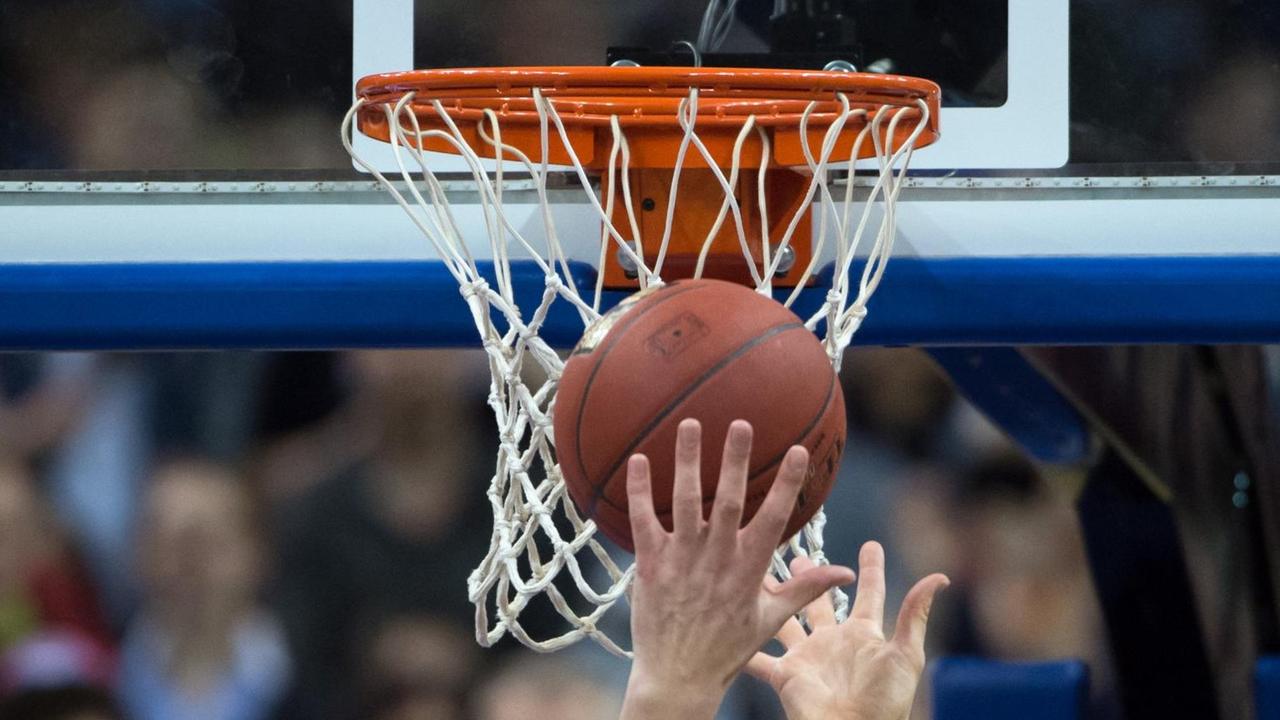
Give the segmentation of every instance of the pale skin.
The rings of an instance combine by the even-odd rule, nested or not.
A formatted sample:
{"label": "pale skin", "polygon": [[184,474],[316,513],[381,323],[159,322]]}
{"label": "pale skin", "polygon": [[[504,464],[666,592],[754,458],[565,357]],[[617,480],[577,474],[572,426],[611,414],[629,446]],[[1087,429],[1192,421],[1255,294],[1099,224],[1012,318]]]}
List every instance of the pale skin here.
{"label": "pale skin", "polygon": [[729,684],[753,655],[794,614],[830,588],[854,581],[850,568],[827,566],[809,568],[779,585],[763,586],[761,582],[794,505],[809,460],[804,448],[791,448],[767,497],[747,526],[740,529],[751,445],[751,425],[740,420],[731,425],[725,445],[715,500],[708,520],[703,519],[700,476],[701,428],[695,420],[684,420],[678,430],[673,496],[672,531],[666,532],[654,512],[647,458],[633,455],[628,464],[628,498],[636,557],[636,575],[631,598],[634,660],[622,714],[628,720],[655,718],[712,718]]}
{"label": "pale skin", "polygon": [[[917,582],[903,600],[892,639],[884,635],[883,612],[885,596],[884,553],[879,543],[867,542],[860,551],[857,594],[847,621],[838,624],[829,593],[823,595],[807,606],[805,616],[812,629],[807,633],[796,617],[789,618],[776,635],[786,651],[780,658],[757,652],[745,669],[777,691],[789,720],[813,720],[835,718],[858,720],[907,720],[925,664],[924,638],[928,617],[936,593],[950,584],[945,575],[933,574]],[[792,572],[803,572],[814,565],[808,558],[795,558],[791,564]]]}
{"label": "pale skin", "polygon": [[[818,622],[808,637],[793,617],[803,609],[820,616],[832,588],[854,582],[851,568],[802,562],[792,564],[792,577],[785,582],[762,582],[805,477],[809,457],[802,446],[789,449],[771,490],[751,521],[740,530],[753,431],[746,421],[732,423],[724,449],[715,500],[709,519],[703,519],[700,476],[701,428],[695,420],[685,420],[678,429],[671,532],[665,530],[654,512],[648,460],[640,454],[629,459],[627,491],[636,556],[636,575],[631,597],[634,660],[621,718],[632,720],[655,718],[712,718],[731,681],[745,667],[777,689],[791,720],[814,717],[905,718],[923,665],[923,622],[942,575],[924,579],[908,595],[903,612],[919,618],[919,660],[899,648],[915,649],[914,633],[886,642],[878,628],[872,633],[870,611],[883,612],[883,554],[879,554],[879,600],[859,586],[862,614],[853,625]],[[757,651],[776,634],[789,650],[781,659],[761,655]],[[868,692],[869,684],[889,683]],[[906,710],[897,714],[903,696]]]}

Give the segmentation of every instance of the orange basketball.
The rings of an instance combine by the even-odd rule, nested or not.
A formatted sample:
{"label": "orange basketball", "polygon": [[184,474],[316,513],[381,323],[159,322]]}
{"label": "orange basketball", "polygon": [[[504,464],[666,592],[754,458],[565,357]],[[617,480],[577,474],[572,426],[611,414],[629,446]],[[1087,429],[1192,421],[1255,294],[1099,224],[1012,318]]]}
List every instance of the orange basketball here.
{"label": "orange basketball", "polygon": [[677,424],[689,417],[702,423],[703,513],[708,516],[713,503],[724,441],[731,421],[744,418],[755,427],[743,523],[750,519],[767,494],[787,449],[797,444],[809,449],[810,470],[783,538],[788,538],[813,516],[828,494],[844,446],[846,426],[843,391],[819,339],[788,308],[746,287],[716,280],[687,280],[630,297],[590,327],[566,363],[553,408],[557,457],[573,501],[611,539],[629,551],[633,549],[626,496],[626,467],[629,456],[640,452],[650,459],[655,510],[669,531]]}

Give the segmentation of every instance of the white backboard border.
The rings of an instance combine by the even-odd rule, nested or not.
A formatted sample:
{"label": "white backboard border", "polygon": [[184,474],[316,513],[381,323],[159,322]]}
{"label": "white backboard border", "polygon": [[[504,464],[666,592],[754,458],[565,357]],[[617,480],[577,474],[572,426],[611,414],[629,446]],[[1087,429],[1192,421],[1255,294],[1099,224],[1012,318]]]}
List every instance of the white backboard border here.
{"label": "white backboard border", "polygon": [[[1067,162],[1069,145],[1069,0],[1008,0],[1008,77],[1006,102],[1002,106],[978,108],[944,107],[941,114],[942,141],[913,157],[914,170],[1036,169],[1061,167]],[[414,0],[353,0],[353,82],[366,75],[414,69]],[[389,146],[356,133],[355,146],[360,155],[381,171],[394,172],[398,169]],[[441,172],[465,172],[468,168],[460,158],[439,154],[436,169]]]}

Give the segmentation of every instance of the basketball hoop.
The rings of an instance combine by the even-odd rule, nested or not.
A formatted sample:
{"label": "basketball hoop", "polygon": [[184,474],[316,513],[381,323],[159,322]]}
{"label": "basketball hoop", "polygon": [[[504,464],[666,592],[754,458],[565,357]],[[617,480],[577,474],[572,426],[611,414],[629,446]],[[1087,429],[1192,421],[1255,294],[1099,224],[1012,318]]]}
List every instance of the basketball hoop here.
{"label": "basketball hoop", "polygon": [[[500,434],[497,466],[488,494],[495,518],[490,550],[468,581],[469,597],[476,607],[477,640],[487,647],[509,633],[534,649],[550,652],[589,636],[618,655],[627,653],[598,627],[605,612],[625,595],[633,570],[619,568],[595,537],[595,525],[571,504],[555,457],[551,413],[563,362],[538,332],[553,304],[568,303],[587,327],[601,316],[605,289],[648,288],[678,277],[731,277],[768,295],[783,287],[790,307],[827,262],[834,268],[821,310],[807,319],[806,326],[821,333],[827,353],[837,367],[885,270],[895,235],[894,207],[913,151],[938,139],[939,88],[929,81],[890,75],[827,71],[646,67],[536,67],[414,71],[370,76],[357,82],[356,100],[343,122],[342,142],[357,164],[373,174],[410,218],[457,280],[474,319],[493,374],[490,399]],[[578,287],[558,231],[547,184],[554,165],[568,167],[601,223],[594,288]],[[462,156],[476,184],[483,215],[482,228],[458,224],[433,165],[432,151]],[[531,178],[541,211],[541,238],[530,237],[504,213],[503,190],[512,169]],[[563,635],[535,639],[520,625],[520,612],[538,595],[545,595],[570,627]],[[353,122],[363,134],[390,143],[403,183],[394,183],[356,154],[350,139]],[[518,307],[510,264],[525,255],[541,269],[545,286],[536,307]],[[787,547],[822,562],[822,512]],[[554,580],[567,571],[589,612],[577,612]],[[486,278],[474,247],[485,248],[493,263],[492,280]],[[523,371],[532,361],[547,378],[531,388]],[[608,575],[607,587],[593,587],[588,562]],[[843,172],[846,183],[837,199],[829,182],[833,172]],[[780,551],[773,570],[785,578],[788,569]],[[855,262],[862,266],[855,286],[850,279]]]}

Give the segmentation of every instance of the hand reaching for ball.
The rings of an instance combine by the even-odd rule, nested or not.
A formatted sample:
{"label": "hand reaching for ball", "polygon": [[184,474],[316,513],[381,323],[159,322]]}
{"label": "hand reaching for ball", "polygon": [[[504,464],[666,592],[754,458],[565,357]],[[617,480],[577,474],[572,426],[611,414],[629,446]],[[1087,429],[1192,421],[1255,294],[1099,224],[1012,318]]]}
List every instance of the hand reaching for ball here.
{"label": "hand reaching for ball", "polygon": [[627,470],[627,489],[632,533],[636,552],[636,574],[631,595],[634,660],[622,718],[711,718],[730,682],[762,645],[801,609],[834,587],[854,581],[854,572],[843,566],[802,567],[788,582],[760,585],[803,485],[809,458],[803,447],[791,447],[764,502],[746,527],[741,527],[752,439],[750,423],[734,421],[727,434],[714,503],[709,519],[703,520],[700,476],[701,428],[696,420],[684,420],[678,428],[671,533],[665,530],[655,514],[648,460],[640,454],[631,458]]}
{"label": "hand reaching for ball", "polygon": [[[885,597],[884,552],[879,543],[869,542],[860,549],[857,594],[849,619],[838,624],[829,596],[820,596],[805,609],[812,631],[807,634],[796,618],[788,619],[777,636],[787,651],[780,658],[757,652],[747,666],[748,672],[769,684],[778,694],[789,720],[821,720],[827,718],[847,718],[859,720],[901,720],[908,717],[925,662],[924,641],[927,620],[935,594],[950,583],[944,575],[934,574],[922,579],[908,592],[901,607],[892,639],[886,639],[883,630],[883,609]],[[808,558],[797,558],[790,563],[793,573],[807,573],[814,565]]]}

